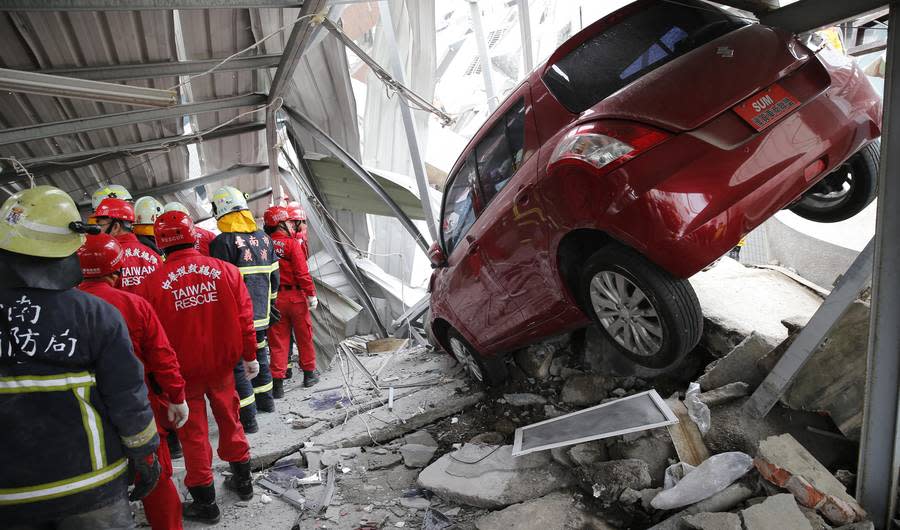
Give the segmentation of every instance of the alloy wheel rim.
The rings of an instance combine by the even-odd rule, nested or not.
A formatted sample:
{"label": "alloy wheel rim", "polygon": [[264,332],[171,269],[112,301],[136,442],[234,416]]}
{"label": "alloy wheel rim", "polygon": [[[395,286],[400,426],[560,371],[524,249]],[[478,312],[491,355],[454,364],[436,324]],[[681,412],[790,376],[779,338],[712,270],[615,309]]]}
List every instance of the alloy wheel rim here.
{"label": "alloy wheel rim", "polygon": [[[854,185],[854,174],[851,166],[845,164],[838,169],[841,180],[839,190],[832,190],[824,192],[811,192],[806,195],[806,203],[817,208],[832,208],[848,200],[851,196]],[[825,177],[829,179],[835,177]]]}
{"label": "alloy wheel rim", "polygon": [[467,372],[476,380],[483,383],[483,375],[480,366],[476,363],[474,358],[467,347],[454,337],[450,339],[451,348],[456,358],[464,367]]}
{"label": "alloy wheel rim", "polygon": [[662,323],[657,311],[652,302],[638,286],[627,277],[614,271],[600,271],[590,281],[590,296],[593,309],[600,323],[611,337],[621,346],[633,354],[644,357],[656,355],[662,347],[663,337]]}

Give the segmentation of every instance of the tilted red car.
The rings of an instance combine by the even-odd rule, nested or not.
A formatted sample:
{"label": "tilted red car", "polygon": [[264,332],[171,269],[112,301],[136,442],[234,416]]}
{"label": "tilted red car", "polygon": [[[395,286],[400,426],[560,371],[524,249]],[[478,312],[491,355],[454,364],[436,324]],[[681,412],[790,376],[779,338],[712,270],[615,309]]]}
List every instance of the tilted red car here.
{"label": "tilted red car", "polygon": [[652,368],[671,366],[697,345],[702,331],[702,312],[688,278],[726,253],[744,236],[785,206],[818,221],[836,221],[855,215],[874,198],[882,101],[856,63],[828,49],[814,53],[788,32],[741,20],[700,1],[640,0],[596,22],[567,41],[504,100],[468,145],[447,179],[441,218],[441,240],[432,247],[431,331],[436,340],[483,381],[497,384],[506,374],[498,354],[596,322],[631,361]]}

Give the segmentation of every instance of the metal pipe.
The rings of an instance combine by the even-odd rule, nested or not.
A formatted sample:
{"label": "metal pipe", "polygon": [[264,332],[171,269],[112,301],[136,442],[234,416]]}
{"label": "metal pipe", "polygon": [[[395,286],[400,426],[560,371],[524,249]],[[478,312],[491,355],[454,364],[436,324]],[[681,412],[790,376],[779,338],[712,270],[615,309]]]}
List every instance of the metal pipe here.
{"label": "metal pipe", "polygon": [[130,11],[140,10],[199,9],[271,8],[294,8],[299,7],[305,3],[301,0],[130,0],[126,1],[120,0],[0,0],[0,11],[103,11],[107,10]]}
{"label": "metal pipe", "polygon": [[280,174],[278,162],[279,154],[278,142],[276,124],[276,114],[277,110],[273,107],[268,107],[266,111],[266,150],[267,154],[271,186],[274,191],[273,196],[273,203],[278,205],[283,197],[281,186]]}
{"label": "metal pipe", "polygon": [[524,70],[526,74],[532,71],[534,67],[533,62],[533,54],[531,34],[531,25],[529,7],[529,0],[518,0],[519,19],[521,36]]}
{"label": "metal pipe", "polygon": [[304,116],[286,104],[283,109],[289,117],[310,134],[319,142],[331,151],[333,155],[364,181],[388,206],[417,243],[423,252],[427,253],[429,247],[428,243],[411,220],[387,192],[381,186],[374,177],[370,174],[348,153],[329,136]]}
{"label": "metal pipe", "polygon": [[265,54],[246,57],[237,57],[222,64],[223,58],[202,60],[154,62],[146,63],[110,65],[106,66],[92,66],[68,68],[58,68],[37,70],[39,73],[99,81],[115,81],[172,77],[202,73],[222,63],[215,71],[220,72],[262,69],[277,67],[280,61],[280,54]]}
{"label": "metal pipe", "polygon": [[900,411],[900,291],[900,247],[897,243],[900,232],[900,186],[896,185],[900,172],[900,60],[900,4],[893,2],[889,17],[880,165],[878,175],[878,197],[876,222],[874,275],[868,348],[866,394],[859,456],[857,497],[878,529],[891,528],[897,501],[896,497],[900,455],[898,415]]}
{"label": "metal pipe", "polygon": [[[411,163],[413,168],[426,222],[432,241],[437,241],[438,237],[436,217],[432,208],[430,197],[430,188],[428,184],[425,166],[419,145],[416,124],[414,120],[408,103],[405,98],[398,98],[400,111],[410,155]],[[391,61],[395,79],[401,84],[405,84],[403,63],[397,43],[390,8],[387,1],[382,1],[380,5],[383,26],[391,54]]]}
{"label": "metal pipe", "polygon": [[473,25],[475,37],[479,53],[488,106],[491,111],[495,110],[497,106],[497,102],[491,70],[491,65],[488,46],[482,23],[481,13],[477,0],[469,0],[470,4],[470,17]]}

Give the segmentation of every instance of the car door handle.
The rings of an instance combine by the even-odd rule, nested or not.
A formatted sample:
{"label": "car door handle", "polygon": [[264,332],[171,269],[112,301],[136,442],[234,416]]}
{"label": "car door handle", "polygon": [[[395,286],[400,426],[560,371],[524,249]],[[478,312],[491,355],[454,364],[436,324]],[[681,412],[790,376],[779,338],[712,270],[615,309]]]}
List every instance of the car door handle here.
{"label": "car door handle", "polygon": [[466,240],[468,244],[467,254],[472,254],[478,251],[480,246],[478,242],[471,236],[466,236]]}

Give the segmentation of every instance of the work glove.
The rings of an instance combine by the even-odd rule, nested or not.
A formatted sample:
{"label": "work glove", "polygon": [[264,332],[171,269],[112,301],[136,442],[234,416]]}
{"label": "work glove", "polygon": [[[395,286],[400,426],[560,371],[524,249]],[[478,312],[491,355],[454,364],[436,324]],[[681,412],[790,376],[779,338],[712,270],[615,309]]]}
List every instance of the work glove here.
{"label": "work glove", "polygon": [[260,369],[259,363],[256,359],[252,361],[243,361],[244,370],[247,379],[251,380],[256,377],[259,373]]}
{"label": "work glove", "polygon": [[307,299],[308,305],[310,310],[314,310],[317,308],[318,304],[318,300],[316,296],[308,296]]}
{"label": "work glove", "polygon": [[272,304],[270,310],[270,323],[275,324],[281,320],[281,314],[274,304]]}
{"label": "work glove", "polygon": [[189,409],[187,404],[185,402],[181,403],[169,403],[167,415],[169,421],[174,425],[176,429],[181,428],[187,421],[189,414]]}
{"label": "work glove", "polygon": [[129,496],[129,501],[134,502],[142,499],[148,495],[156,486],[161,473],[161,467],[155,452],[147,456],[129,459],[130,474],[133,476],[133,482],[134,486]]}

